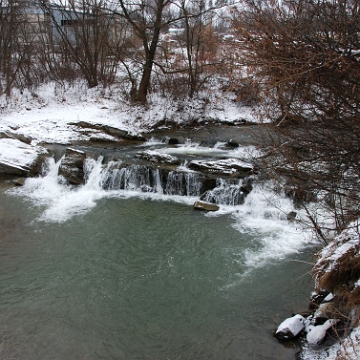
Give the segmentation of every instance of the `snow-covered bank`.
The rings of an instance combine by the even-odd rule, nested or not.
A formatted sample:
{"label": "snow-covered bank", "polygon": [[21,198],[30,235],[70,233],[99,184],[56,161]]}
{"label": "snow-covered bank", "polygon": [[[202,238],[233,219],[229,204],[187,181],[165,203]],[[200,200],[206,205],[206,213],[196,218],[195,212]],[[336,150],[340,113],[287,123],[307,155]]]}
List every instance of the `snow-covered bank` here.
{"label": "snow-covered bank", "polygon": [[75,140],[88,140],[95,137],[101,137],[105,140],[115,140],[95,130],[91,132],[78,132],[72,124],[83,121],[90,123],[107,125],[136,134],[149,131],[159,126],[165,127],[172,124],[182,125],[199,123],[204,124],[213,121],[220,123],[230,123],[257,122],[250,108],[241,106],[241,104],[233,101],[233,95],[224,93],[207,93],[194,100],[176,101],[169,97],[162,97],[156,94],[150,95],[147,107],[130,105],[116,88],[105,89],[101,88],[87,89],[86,85],[81,83],[61,86],[53,83],[45,85],[31,92],[27,91],[16,93],[16,89],[11,99],[0,98],[0,132],[10,131],[19,135],[25,135],[31,138],[34,144],[42,142],[53,142],[65,144]]}
{"label": "snow-covered bank", "polygon": [[[360,308],[359,304],[360,294],[360,245],[359,220],[352,223],[328,245],[319,253],[319,257],[314,267],[316,286],[318,291],[330,291],[334,296],[335,308],[331,311],[343,321],[345,330],[345,337],[324,351],[311,347],[305,347],[302,355],[302,359],[307,360],[317,359],[321,360],[326,359],[342,359],[355,360],[360,358]],[[321,314],[321,306],[319,309]]]}

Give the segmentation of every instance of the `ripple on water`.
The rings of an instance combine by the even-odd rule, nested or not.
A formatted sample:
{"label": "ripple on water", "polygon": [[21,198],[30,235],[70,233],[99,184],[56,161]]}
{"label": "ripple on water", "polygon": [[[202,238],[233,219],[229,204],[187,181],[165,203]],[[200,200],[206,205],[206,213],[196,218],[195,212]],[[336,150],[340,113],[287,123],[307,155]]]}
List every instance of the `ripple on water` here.
{"label": "ripple on water", "polygon": [[[303,277],[293,283],[295,279],[306,272],[305,265],[292,263],[285,258],[280,262],[274,261],[243,276],[248,269],[246,249],[262,247],[261,242],[254,242],[253,234],[247,234],[234,228],[235,219],[225,213],[211,217],[194,211],[187,204],[136,198],[101,198],[91,210],[61,223],[37,221],[44,207],[35,207],[25,199],[0,193],[0,213],[6,212],[8,219],[23,219],[9,229],[6,242],[0,239],[1,252],[0,271],[0,339],[5,339],[0,347],[0,357],[27,359],[167,359],[289,359],[295,351],[281,347],[271,334],[281,318],[306,304],[312,282]],[[297,254],[298,259],[306,255]]]}

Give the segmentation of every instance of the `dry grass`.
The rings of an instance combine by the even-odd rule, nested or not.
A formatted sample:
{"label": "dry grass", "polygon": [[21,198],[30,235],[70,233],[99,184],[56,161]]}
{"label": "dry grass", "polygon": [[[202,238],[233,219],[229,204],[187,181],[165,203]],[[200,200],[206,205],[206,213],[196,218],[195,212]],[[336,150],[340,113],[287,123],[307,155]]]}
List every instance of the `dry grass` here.
{"label": "dry grass", "polygon": [[[352,291],[355,283],[359,280],[360,276],[360,256],[357,249],[352,249],[340,257],[330,271],[323,271],[319,272],[315,269],[318,282],[318,287],[336,293],[342,292],[345,290]],[[360,302],[360,288],[354,290],[353,295],[355,301],[356,298],[359,304]]]}

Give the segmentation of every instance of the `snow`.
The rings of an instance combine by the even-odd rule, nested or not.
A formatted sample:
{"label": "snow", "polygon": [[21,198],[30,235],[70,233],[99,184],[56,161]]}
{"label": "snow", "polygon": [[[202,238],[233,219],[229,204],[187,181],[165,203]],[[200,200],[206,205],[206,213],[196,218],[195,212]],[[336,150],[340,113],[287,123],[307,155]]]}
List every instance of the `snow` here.
{"label": "snow", "polygon": [[311,345],[315,345],[320,343],[324,338],[328,329],[329,329],[336,324],[340,320],[336,319],[328,319],[324,324],[315,326],[313,325],[309,325],[307,330],[307,334],[306,338],[308,343]]}
{"label": "snow", "polygon": [[336,266],[339,259],[345,254],[351,250],[357,251],[355,250],[358,248],[360,237],[356,229],[356,224],[354,223],[349,225],[349,228],[345,230],[320,252],[319,258],[315,267],[322,270],[326,271],[330,271]]}
{"label": "snow", "polygon": [[32,92],[26,91],[21,94],[15,92],[10,100],[0,96],[0,110],[1,117],[0,132],[10,131],[19,135],[25,135],[31,137],[34,145],[44,142],[65,144],[75,140],[87,140],[94,136],[101,136],[106,140],[116,140],[93,129],[90,134],[78,130],[72,123],[83,121],[90,123],[98,123],[121,129],[133,134],[147,131],[160,122],[172,122],[176,124],[191,122],[195,119],[203,119],[203,121],[214,121],[230,123],[244,119],[250,122],[257,122],[250,109],[232,101],[232,95],[217,94],[212,92],[201,94],[198,99],[175,102],[171,97],[166,97],[155,94],[149,95],[149,103],[147,107],[137,106],[132,106],[123,99],[119,90],[115,88],[104,89],[100,88],[88,89],[84,83],[79,82],[71,85],[46,84]]}
{"label": "snow", "polygon": [[330,293],[324,298],[324,302],[328,302],[334,299],[334,295],[331,293]]}
{"label": "snow", "polygon": [[[321,251],[319,255],[319,258],[315,266],[316,269],[326,272],[331,271],[338,266],[339,259],[345,254],[350,251],[357,252],[359,253],[359,234],[357,230],[358,221],[350,224],[349,227],[340,234],[334,238],[334,240]],[[311,346],[305,347],[301,354],[301,359],[306,360],[326,360],[324,359],[334,360],[342,358],[346,358],[348,360],[360,359],[360,327],[358,323],[357,325],[350,334],[340,341],[325,350],[321,348],[315,348]],[[316,337],[322,335],[321,328],[314,334],[309,333],[310,339],[310,343],[316,343]],[[328,301],[334,294],[329,294],[325,300]],[[359,284],[360,278],[354,285]],[[318,310],[321,311],[321,306]]]}
{"label": "snow", "polygon": [[16,139],[4,138],[0,140],[0,162],[5,163],[21,168],[25,168],[30,165],[35,161],[39,154],[46,153],[46,150],[40,147],[27,144]]}
{"label": "snow", "polygon": [[309,346],[304,349],[301,355],[301,359],[306,360],[335,360],[339,359],[354,360],[358,360],[360,357],[360,327],[356,327],[350,334],[349,336],[344,339],[340,342],[336,343],[325,350],[320,348],[316,348]]}
{"label": "snow", "polygon": [[[296,336],[304,329],[304,321],[305,321],[304,317],[298,314],[290,318],[285,319],[279,326],[275,334],[282,333],[286,334],[290,332],[294,338]],[[285,334],[284,338],[288,337]]]}

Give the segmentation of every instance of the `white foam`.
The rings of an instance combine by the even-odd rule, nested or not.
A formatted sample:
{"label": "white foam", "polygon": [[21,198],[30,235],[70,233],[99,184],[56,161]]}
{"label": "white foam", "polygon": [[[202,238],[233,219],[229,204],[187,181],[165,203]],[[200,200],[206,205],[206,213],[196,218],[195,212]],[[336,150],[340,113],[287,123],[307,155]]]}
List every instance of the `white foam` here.
{"label": "white foam", "polygon": [[[209,217],[230,214],[234,220],[234,228],[242,234],[249,234],[253,237],[244,254],[243,250],[239,256],[248,268],[258,268],[273,261],[277,261],[297,252],[307,246],[310,242],[311,238],[297,222],[288,222],[286,214],[294,210],[292,202],[288,199],[275,195],[264,186],[254,185],[253,191],[247,196],[244,205],[228,206],[221,205],[218,212],[203,213]],[[149,193],[138,191],[113,190],[109,191],[103,190],[101,186],[103,173],[102,159],[100,157],[97,161],[89,159],[86,164],[87,181],[85,185],[76,187],[67,185],[59,178],[58,173],[59,162],[55,163],[53,159],[49,159],[49,170],[46,176],[42,178],[28,178],[24,187],[11,190],[11,192],[31,199],[36,205],[46,207],[38,220],[63,223],[74,216],[83,214],[95,207],[99,199],[112,197],[125,198],[137,197],[143,199],[150,199],[154,201],[171,201],[192,206],[197,199],[196,197],[172,196],[160,193]]]}
{"label": "white foam", "polygon": [[61,160],[56,163],[53,159],[49,159],[48,165],[49,169],[47,173],[44,177],[26,179],[24,187],[14,188],[9,191],[10,193],[28,198],[33,201],[35,205],[46,207],[38,220],[48,222],[55,222],[62,223],[70,219],[74,216],[84,214],[96,206],[98,199],[114,197],[126,199],[134,197],[138,197],[142,199],[148,199],[162,201],[172,201],[189,205],[193,204],[197,198],[193,197],[173,196],[155,193],[144,193],[136,190],[130,191],[118,190],[106,191],[101,188],[102,178],[103,173],[102,158],[97,159],[99,160],[87,159],[86,162],[85,172],[87,175],[87,180],[85,185],[76,187],[67,185],[58,175],[58,170]]}
{"label": "white foam", "polygon": [[252,267],[259,267],[270,261],[282,259],[289,255],[296,253],[311,243],[311,238],[310,233],[305,231],[299,222],[292,222],[288,221],[287,216],[289,212],[294,210],[291,200],[283,197],[277,196],[262,186],[257,185],[247,197],[243,206],[238,206],[237,210],[233,215],[236,219],[235,227],[239,232],[251,234],[255,237],[259,245],[254,249],[249,248],[245,253],[244,259],[247,266]]}
{"label": "white foam", "polygon": [[100,199],[103,195],[99,183],[99,177],[101,165],[101,159],[91,165],[95,168],[90,173],[89,179],[85,185],[77,188],[65,184],[58,175],[58,169],[61,160],[56,163],[53,159],[49,159],[49,170],[45,177],[39,178],[31,178],[27,179],[24,186],[20,188],[12,189],[11,192],[12,193],[30,198],[36,205],[46,207],[39,219],[43,221],[59,222],[60,223],[65,221],[76,215],[82,214],[96,205],[96,200]]}

